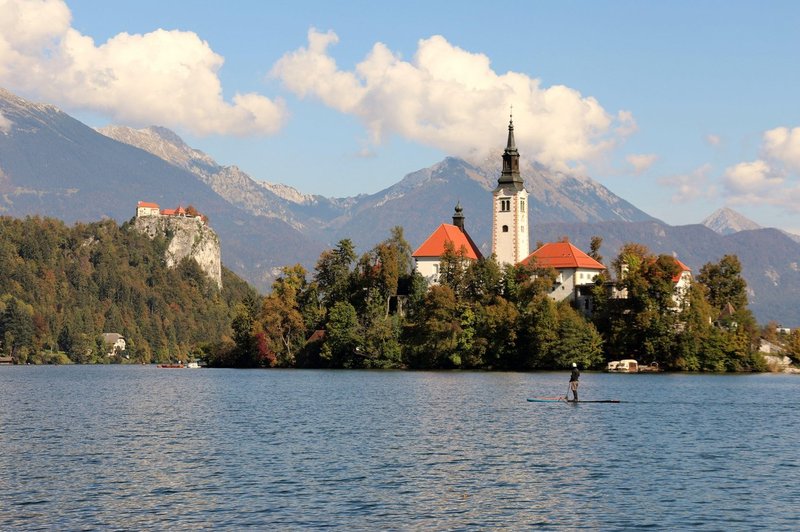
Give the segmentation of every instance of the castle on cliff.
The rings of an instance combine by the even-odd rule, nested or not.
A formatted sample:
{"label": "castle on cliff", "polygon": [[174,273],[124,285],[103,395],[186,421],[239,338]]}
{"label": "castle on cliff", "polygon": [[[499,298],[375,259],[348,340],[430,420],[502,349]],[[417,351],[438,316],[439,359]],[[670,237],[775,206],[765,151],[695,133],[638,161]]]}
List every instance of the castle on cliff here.
{"label": "castle on cliff", "polygon": [[198,218],[203,224],[207,223],[207,217],[201,214],[191,207],[186,208],[179,206],[175,209],[160,209],[160,205],[150,202],[140,201],[137,203],[136,218],[153,216],[176,217]]}
{"label": "castle on cliff", "polygon": [[207,276],[220,288],[222,288],[222,270],[220,244],[218,236],[208,224],[207,217],[201,214],[192,206],[184,208],[180,206],[175,209],[160,209],[159,205],[154,203],[138,201],[133,227],[150,238],[161,237],[167,238],[168,244],[164,257],[168,268],[174,268],[186,257],[194,259]]}

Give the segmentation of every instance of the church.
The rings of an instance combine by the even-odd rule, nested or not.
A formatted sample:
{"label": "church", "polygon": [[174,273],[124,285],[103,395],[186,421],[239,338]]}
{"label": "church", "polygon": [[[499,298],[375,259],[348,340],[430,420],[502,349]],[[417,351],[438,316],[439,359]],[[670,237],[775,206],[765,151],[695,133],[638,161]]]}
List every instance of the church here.
{"label": "church", "polygon": [[[534,262],[538,267],[553,267],[559,275],[549,297],[557,301],[568,299],[577,305],[589,305],[584,300],[599,273],[607,268],[567,241],[556,243],[546,243],[531,254],[529,250],[529,216],[528,194],[520,173],[519,154],[515,144],[513,118],[509,121],[507,144],[502,157],[502,171],[492,195],[492,231],[491,238],[492,252],[499,264],[527,264]],[[449,244],[468,261],[476,261],[483,257],[466,230],[463,209],[457,204],[452,224],[442,223],[412,255],[418,272],[425,278],[430,285],[438,283],[440,258]]]}

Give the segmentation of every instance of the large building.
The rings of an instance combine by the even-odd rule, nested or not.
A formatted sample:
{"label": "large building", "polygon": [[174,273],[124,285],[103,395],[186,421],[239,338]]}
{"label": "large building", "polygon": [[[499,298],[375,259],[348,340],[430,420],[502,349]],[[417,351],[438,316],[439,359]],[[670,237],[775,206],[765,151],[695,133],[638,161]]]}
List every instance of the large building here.
{"label": "large building", "polygon": [[553,287],[549,295],[555,301],[570,300],[576,307],[586,311],[591,311],[591,290],[598,275],[605,270],[605,266],[582,251],[572,244],[565,238],[561,242],[545,243],[522,261],[522,263],[531,266],[545,268],[553,268],[558,273]]}
{"label": "large building", "polygon": [[519,163],[519,154],[515,144],[513,122],[512,118],[509,123],[507,145],[502,157],[503,163],[502,173],[493,194],[492,250],[499,264],[517,264],[529,255],[528,194],[524,187],[524,183],[520,174]]}
{"label": "large building", "polygon": [[453,252],[463,257],[465,261],[475,261],[482,257],[481,253],[465,229],[465,218],[460,204],[455,207],[455,212],[453,216],[453,224],[441,224],[423,243],[412,255],[415,261],[417,271],[425,278],[429,285],[438,283],[440,271],[440,261],[448,246],[452,245]]}

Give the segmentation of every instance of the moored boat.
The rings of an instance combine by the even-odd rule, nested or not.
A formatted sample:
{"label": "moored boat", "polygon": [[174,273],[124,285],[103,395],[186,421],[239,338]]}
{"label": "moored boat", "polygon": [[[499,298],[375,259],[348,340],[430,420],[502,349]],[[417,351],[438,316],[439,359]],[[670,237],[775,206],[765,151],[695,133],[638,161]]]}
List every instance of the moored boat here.
{"label": "moored boat", "polygon": [[607,371],[612,372],[633,373],[637,373],[639,370],[639,366],[637,361],[633,359],[625,359],[618,361],[612,361],[608,363],[607,367]]}

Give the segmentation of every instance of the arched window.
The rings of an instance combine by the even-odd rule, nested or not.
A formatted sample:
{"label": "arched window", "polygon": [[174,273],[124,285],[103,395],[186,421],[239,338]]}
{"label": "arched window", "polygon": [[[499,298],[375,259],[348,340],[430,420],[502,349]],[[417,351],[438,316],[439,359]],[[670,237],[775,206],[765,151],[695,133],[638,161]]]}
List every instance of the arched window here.
{"label": "arched window", "polygon": [[502,232],[507,233],[508,231],[508,227],[507,225],[503,225],[502,228]]}

